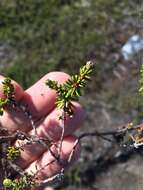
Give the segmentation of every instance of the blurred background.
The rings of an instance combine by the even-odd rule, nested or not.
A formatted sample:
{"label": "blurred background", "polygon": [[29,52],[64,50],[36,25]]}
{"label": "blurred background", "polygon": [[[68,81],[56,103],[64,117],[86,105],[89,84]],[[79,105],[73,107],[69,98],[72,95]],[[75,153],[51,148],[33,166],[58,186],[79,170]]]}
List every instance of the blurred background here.
{"label": "blurred background", "polygon": [[[86,131],[115,129],[119,126],[129,122],[140,123],[143,119],[143,103],[142,99],[138,94],[139,82],[139,72],[140,66],[143,61],[143,0],[0,0],[0,74],[9,76],[21,84],[25,89],[31,85],[45,74],[56,69],[71,74],[77,72],[80,66],[84,64],[89,60],[93,60],[96,62],[95,69],[92,79],[84,95],[81,99],[81,103],[86,107],[87,115],[84,127],[78,133]],[[67,173],[62,184],[55,184],[53,188],[44,186],[42,189],[53,189],[72,190],[76,189],[103,190],[142,190],[143,186],[143,151],[138,149],[134,150],[123,148],[115,144],[94,138],[86,138],[82,144],[83,146],[81,156],[78,163]]]}

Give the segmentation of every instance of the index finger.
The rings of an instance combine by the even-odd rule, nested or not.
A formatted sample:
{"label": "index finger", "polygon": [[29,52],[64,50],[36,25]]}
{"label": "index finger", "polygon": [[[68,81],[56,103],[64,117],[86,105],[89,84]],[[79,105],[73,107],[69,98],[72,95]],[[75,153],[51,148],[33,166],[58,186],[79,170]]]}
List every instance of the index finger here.
{"label": "index finger", "polygon": [[53,72],[49,73],[42,78],[32,86],[25,91],[21,102],[23,104],[27,104],[31,114],[38,119],[39,118],[46,115],[52,111],[55,107],[56,96],[56,92],[48,87],[45,83],[47,79],[53,80],[56,81],[61,84],[65,82],[70,76],[65,73],[61,72]]}
{"label": "index finger", "polygon": [[[14,81],[12,81],[13,86],[14,85],[16,101],[22,105],[26,105],[25,106],[27,110],[32,116],[35,120],[37,120],[49,113],[55,107],[56,93],[45,85],[45,82],[47,79],[56,80],[60,83],[62,83],[66,81],[69,77],[67,74],[59,72],[53,72],[46,75],[36,83],[24,92],[21,87]],[[8,110],[5,110],[4,114],[0,119],[0,123],[2,127],[6,127],[9,130],[15,132],[13,131],[19,130],[24,131],[28,131],[32,129],[31,122],[30,124],[29,118],[27,118],[24,112],[19,110],[19,111],[9,108]],[[4,77],[0,76],[0,97],[3,97],[2,88],[2,82],[4,81]]]}

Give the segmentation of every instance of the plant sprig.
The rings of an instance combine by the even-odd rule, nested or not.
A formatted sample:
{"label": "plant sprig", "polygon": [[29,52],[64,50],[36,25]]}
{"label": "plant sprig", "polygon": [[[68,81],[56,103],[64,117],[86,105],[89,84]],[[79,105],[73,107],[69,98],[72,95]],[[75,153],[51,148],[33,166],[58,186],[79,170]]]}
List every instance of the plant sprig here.
{"label": "plant sprig", "polygon": [[5,106],[11,103],[14,103],[15,102],[14,93],[14,87],[12,83],[11,84],[11,79],[7,77],[7,79],[6,77],[2,83],[3,85],[2,91],[3,89],[3,93],[5,97],[4,98],[0,98],[0,115],[3,115],[4,110]]}
{"label": "plant sprig", "polygon": [[72,101],[78,100],[82,93],[81,94],[81,90],[85,87],[87,83],[90,79],[93,69],[93,63],[89,61],[84,66],[80,68],[79,73],[79,74],[74,75],[63,84],[59,84],[57,83],[59,82],[48,79],[46,82],[46,85],[50,86],[48,87],[56,91],[57,95],[57,98],[56,103],[57,107],[64,110],[64,112],[71,116],[73,115],[73,106]]}
{"label": "plant sprig", "polygon": [[2,83],[3,85],[3,91],[4,95],[8,98],[12,98],[14,95],[14,87],[12,83],[11,84],[11,80],[8,76],[7,79],[6,77]]}
{"label": "plant sprig", "polygon": [[16,147],[12,146],[9,146],[7,149],[7,159],[13,161],[18,157],[20,156],[20,149]]}
{"label": "plant sprig", "polygon": [[9,188],[11,188],[13,190],[25,190],[23,189],[31,190],[31,189],[34,184],[34,180],[33,182],[34,177],[32,180],[32,176],[28,175],[25,175],[23,176],[18,179],[10,180],[12,179],[6,178],[4,179],[3,182],[4,187]]}
{"label": "plant sprig", "polygon": [[2,117],[4,110],[4,108],[7,104],[7,99],[1,98],[0,99],[0,114]]}
{"label": "plant sprig", "polygon": [[[64,84],[59,84],[57,81],[47,80],[46,83],[50,88],[56,91],[57,95],[56,106],[62,110],[64,114],[63,114],[58,118],[62,120],[62,133],[60,139],[59,144],[57,147],[58,152],[58,156],[53,153],[50,149],[49,147],[48,147],[51,153],[54,157],[57,162],[58,160],[60,164],[61,163],[60,158],[64,134],[65,122],[65,114],[72,116],[74,112],[74,107],[72,101],[77,101],[81,95],[82,94],[82,90],[90,79],[93,68],[93,63],[89,62],[87,64],[80,68],[79,73],[70,77]],[[19,178],[15,179],[11,179],[6,176],[5,177],[3,181],[3,184],[5,188],[9,188],[13,190],[33,189],[32,188],[32,186],[39,182],[35,176],[37,175],[35,174],[32,176],[26,173],[23,174],[19,173],[20,174]],[[18,106],[15,99],[14,88],[10,78],[6,78],[2,83],[3,85],[3,91],[4,97],[0,98],[0,114],[3,115],[4,109],[5,109],[7,105]],[[8,146],[7,148],[6,159],[13,162],[18,157],[20,156],[20,149],[16,147],[12,146]],[[32,115],[28,115],[29,113],[22,108],[26,114],[31,119]],[[64,172],[64,166],[61,170],[60,177],[63,170]],[[47,180],[51,181],[49,180],[54,180],[54,178],[50,179]],[[36,142],[40,142],[38,138]],[[44,145],[45,146],[44,142],[41,141]],[[55,177],[57,178],[59,174]],[[30,141],[33,137],[29,137],[31,138]]]}

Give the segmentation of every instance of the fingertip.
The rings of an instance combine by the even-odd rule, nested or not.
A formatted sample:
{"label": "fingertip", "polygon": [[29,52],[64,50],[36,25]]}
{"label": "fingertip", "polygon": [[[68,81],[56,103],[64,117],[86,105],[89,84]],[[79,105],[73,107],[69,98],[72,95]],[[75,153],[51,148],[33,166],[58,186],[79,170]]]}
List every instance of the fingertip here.
{"label": "fingertip", "polygon": [[70,76],[65,73],[61,72],[50,72],[43,77],[33,85],[25,91],[22,101],[24,103],[28,104],[31,112],[34,116],[39,117],[40,117],[49,113],[55,106],[56,96],[56,92],[48,87],[45,83],[48,79],[57,81],[57,82],[61,84],[65,82],[69,77]]}
{"label": "fingertip", "polygon": [[46,75],[45,78],[52,80],[54,80],[60,83],[61,85],[63,83],[71,77],[67,74],[63,72],[53,71],[55,72],[51,72]]}

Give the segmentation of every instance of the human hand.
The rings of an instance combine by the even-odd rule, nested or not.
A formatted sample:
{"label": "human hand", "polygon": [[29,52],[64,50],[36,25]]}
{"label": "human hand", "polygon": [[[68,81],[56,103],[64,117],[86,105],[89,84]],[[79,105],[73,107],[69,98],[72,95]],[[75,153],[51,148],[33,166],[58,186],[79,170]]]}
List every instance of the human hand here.
{"label": "human hand", "polygon": [[[56,93],[45,85],[45,81],[48,79],[55,80],[60,83],[64,83],[69,77],[67,74],[59,72],[53,72],[48,74],[41,79],[36,83],[25,91],[22,88],[19,84],[12,80],[15,90],[15,98],[17,102],[28,107],[29,111],[34,119],[36,126],[37,135],[43,138],[47,138],[51,140],[56,144],[60,139],[62,131],[61,123],[58,116],[59,116],[61,111],[55,107]],[[50,163],[54,158],[50,152],[41,145],[36,143],[33,143],[29,145],[24,145],[23,149],[20,156],[15,162],[25,171],[29,173],[34,173],[39,170],[38,176],[40,180],[50,177],[60,172],[62,166],[58,162],[54,162],[49,165],[46,164]],[[67,118],[64,136],[61,153],[61,158],[66,161],[68,158],[73,148],[76,138],[74,135],[75,130],[79,128],[82,124],[84,117],[84,112],[80,105],[75,102],[74,105],[75,106],[74,115],[72,118]],[[29,120],[23,112],[11,109],[7,109],[2,117],[0,117],[0,122],[1,126],[6,128],[10,131],[14,132],[19,131],[23,131],[29,134],[34,134],[34,131]],[[74,152],[72,162],[78,158],[80,151],[80,146],[77,146]],[[2,82],[5,78],[1,76],[0,79],[0,96],[3,97],[2,90]],[[14,144],[18,147],[22,142],[18,140]],[[54,145],[53,150],[56,154],[57,151]]]}

